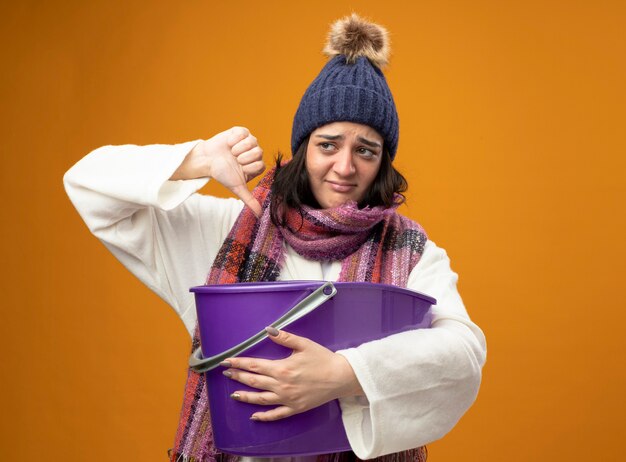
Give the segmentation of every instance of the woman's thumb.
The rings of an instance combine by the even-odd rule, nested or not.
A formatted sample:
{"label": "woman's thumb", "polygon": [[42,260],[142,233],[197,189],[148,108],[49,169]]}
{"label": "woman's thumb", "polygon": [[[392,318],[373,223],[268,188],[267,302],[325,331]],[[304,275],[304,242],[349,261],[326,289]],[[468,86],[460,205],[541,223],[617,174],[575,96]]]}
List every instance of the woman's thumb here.
{"label": "woman's thumb", "polygon": [[303,350],[306,339],[304,338],[288,332],[276,329],[273,327],[266,327],[265,329],[269,335],[269,338],[276,343],[290,349],[295,350]]}
{"label": "woman's thumb", "polygon": [[237,195],[253,212],[258,219],[261,215],[262,211],[262,207],[258,201],[251,193],[247,188],[245,184],[241,184],[232,187],[231,189],[233,193]]}

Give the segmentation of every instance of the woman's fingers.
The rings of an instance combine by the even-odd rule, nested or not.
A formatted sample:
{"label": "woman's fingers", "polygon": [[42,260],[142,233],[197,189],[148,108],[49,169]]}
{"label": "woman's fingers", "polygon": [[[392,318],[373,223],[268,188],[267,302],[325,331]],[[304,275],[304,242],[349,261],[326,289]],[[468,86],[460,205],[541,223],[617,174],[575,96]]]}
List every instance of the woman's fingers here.
{"label": "woman's fingers", "polygon": [[258,218],[262,212],[262,207],[247,188],[246,183],[264,171],[263,152],[256,139],[246,127],[232,127],[208,140],[202,144],[209,159],[208,164],[208,175],[216,180],[229,189],[243,201],[253,212]]}
{"label": "woman's fingers", "polygon": [[244,166],[251,163],[256,162],[263,159],[263,151],[261,147],[256,146],[236,156],[237,161],[240,165]]}
{"label": "woman's fingers", "polygon": [[224,375],[231,379],[248,386],[256,389],[268,391],[272,391],[276,388],[277,382],[274,378],[264,375],[249,372],[242,370],[230,368],[224,371]]}
{"label": "woman's fingers", "polygon": [[272,341],[293,351],[291,355],[279,360],[272,360],[252,358],[229,358],[222,365],[228,368],[226,375],[259,391],[248,392],[242,391],[232,398],[251,403],[279,406],[274,409],[254,414],[256,420],[265,421],[278,420],[313,408],[339,397],[358,395],[352,382],[358,382],[347,360],[314,341],[294,334],[268,327],[266,329]]}
{"label": "woman's fingers", "polygon": [[265,163],[261,160],[241,167],[244,173],[247,181],[249,181],[263,172],[266,168]]}
{"label": "woman's fingers", "polygon": [[235,400],[251,404],[264,405],[275,405],[280,404],[279,396],[274,393],[269,391],[256,392],[246,391],[235,391],[231,396]]}
{"label": "woman's fingers", "polygon": [[[234,127],[231,131],[229,141],[239,140],[231,147],[231,152],[239,165],[244,176],[243,183],[249,181],[260,174],[265,170],[265,165],[263,161],[263,150],[258,144],[257,138],[250,134],[247,129],[240,127]],[[254,213],[259,218],[263,209],[244,184],[238,184],[230,188]]]}
{"label": "woman's fingers", "polygon": [[244,139],[250,135],[250,131],[244,127],[236,126],[226,130],[226,141],[227,145],[231,148]]}
{"label": "woman's fingers", "polygon": [[262,412],[256,412],[251,416],[251,420],[262,421],[273,421],[285,418],[295,414],[296,413],[292,408],[285,406],[280,406],[275,408],[268,411]]}
{"label": "woman's fingers", "polygon": [[258,146],[246,152],[241,154],[237,157],[237,161],[245,175],[246,182],[262,173],[266,167],[263,158],[263,150]]}
{"label": "woman's fingers", "polygon": [[227,358],[226,360],[220,364],[225,367],[242,370],[264,375],[273,376],[272,372],[276,369],[276,361],[258,358],[244,357]]}
{"label": "woman's fingers", "polygon": [[256,147],[258,147],[258,143],[257,138],[250,134],[239,141],[231,147],[231,151],[234,156],[238,156]]}

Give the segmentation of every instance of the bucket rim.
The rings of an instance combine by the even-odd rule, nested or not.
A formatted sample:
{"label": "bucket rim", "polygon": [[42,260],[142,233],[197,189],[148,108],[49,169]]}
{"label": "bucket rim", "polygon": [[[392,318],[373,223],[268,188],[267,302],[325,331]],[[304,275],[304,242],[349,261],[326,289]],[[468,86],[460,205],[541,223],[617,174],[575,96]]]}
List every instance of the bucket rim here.
{"label": "bucket rim", "polygon": [[[209,285],[204,285],[191,287],[188,291],[198,294],[221,293],[270,292],[284,290],[300,290],[315,289],[327,281],[311,280],[297,280],[295,281],[271,281],[249,282]],[[387,284],[355,281],[344,281],[342,282],[333,282],[339,292],[341,288],[361,288],[367,290],[382,290],[407,294],[421,299],[428,302],[432,305],[436,305],[436,299],[420,292],[409,289]]]}

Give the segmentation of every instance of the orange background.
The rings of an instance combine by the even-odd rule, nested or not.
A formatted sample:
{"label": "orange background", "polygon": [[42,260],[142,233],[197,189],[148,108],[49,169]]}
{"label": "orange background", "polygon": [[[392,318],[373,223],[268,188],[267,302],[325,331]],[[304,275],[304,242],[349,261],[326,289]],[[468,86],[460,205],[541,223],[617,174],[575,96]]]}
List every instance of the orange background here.
{"label": "orange background", "polygon": [[212,135],[233,125],[246,125],[259,137],[269,162],[278,149],[288,154],[292,118],[303,91],[325,63],[320,52],[329,22],[354,10],[387,26],[392,33],[393,59],[386,73],[397,103],[402,125],[397,167],[410,179],[409,204],[402,212],[422,223],[432,239],[449,251],[469,313],[487,334],[489,353],[479,400],[448,436],[430,446],[431,461],[623,460],[625,369],[624,301],[626,135],[625,4],[620,1],[488,1],[348,2],[102,1],[87,2],[4,2],[0,9],[2,68],[0,76],[3,216],[2,241],[2,375],[0,431],[2,460],[165,460],[177,422],[189,345],[187,334],[172,310],[124,269],[87,230],[62,190],[62,174],[83,155],[102,144],[178,142]]}

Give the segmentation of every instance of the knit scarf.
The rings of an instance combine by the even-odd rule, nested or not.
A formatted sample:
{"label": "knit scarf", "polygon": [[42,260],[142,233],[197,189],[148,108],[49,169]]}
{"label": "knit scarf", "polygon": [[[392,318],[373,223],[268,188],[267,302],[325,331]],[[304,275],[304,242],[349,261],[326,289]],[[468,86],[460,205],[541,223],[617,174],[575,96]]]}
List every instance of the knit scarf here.
{"label": "knit scarf", "polygon": [[[252,193],[262,206],[262,215],[258,219],[248,207],[244,207],[213,262],[205,284],[219,284],[277,280],[284,259],[283,240],[305,258],[319,261],[343,260],[338,281],[360,281],[390,284],[406,288],[409,273],[420,259],[427,238],[422,228],[416,223],[396,213],[396,207],[368,207],[360,209],[352,202],[330,209],[315,209],[308,207],[286,211],[285,226],[279,228],[272,223],[270,215],[271,190],[274,174],[272,169],[262,179]],[[220,453],[214,446],[204,374],[199,374],[189,369],[180,419],[174,446],[169,452],[170,462],[236,462],[239,456]],[[376,462],[425,462],[427,455],[426,446],[377,458]],[[318,456],[318,462],[352,462],[358,460],[352,451]],[[191,351],[199,346],[199,331],[196,325]]]}

